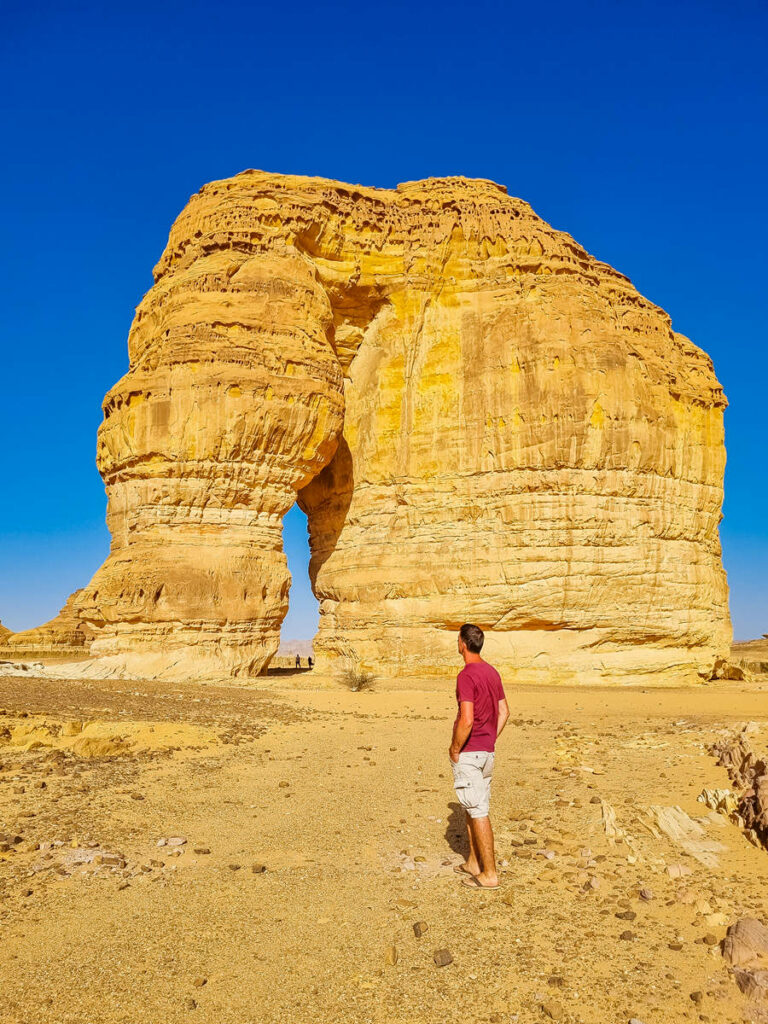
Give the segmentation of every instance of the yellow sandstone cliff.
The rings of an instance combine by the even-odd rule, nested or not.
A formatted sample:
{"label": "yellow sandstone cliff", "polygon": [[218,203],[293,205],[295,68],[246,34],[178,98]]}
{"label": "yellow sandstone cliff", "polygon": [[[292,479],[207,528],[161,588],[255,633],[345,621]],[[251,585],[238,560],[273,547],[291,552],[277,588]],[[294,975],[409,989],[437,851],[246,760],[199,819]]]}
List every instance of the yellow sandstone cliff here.
{"label": "yellow sandstone cliff", "polygon": [[315,646],[319,669],[347,657],[388,675],[446,673],[455,661],[455,629],[466,620],[486,629],[488,658],[520,680],[651,682],[697,680],[728,652],[730,629],[718,531],[724,470],[723,395],[710,360],[622,275],[594,258],[501,187],[484,180],[431,179],[384,191],[325,180],[250,171],[204,187],[181,212],[129,334],[130,371],[106,395],[96,457],[107,488],[112,553],[77,599],[78,614],[97,633],[91,651],[127,672],[178,677],[259,673],[277,649],[290,581],[281,538],[282,517],[297,499],[310,520],[311,581],[322,606]]}

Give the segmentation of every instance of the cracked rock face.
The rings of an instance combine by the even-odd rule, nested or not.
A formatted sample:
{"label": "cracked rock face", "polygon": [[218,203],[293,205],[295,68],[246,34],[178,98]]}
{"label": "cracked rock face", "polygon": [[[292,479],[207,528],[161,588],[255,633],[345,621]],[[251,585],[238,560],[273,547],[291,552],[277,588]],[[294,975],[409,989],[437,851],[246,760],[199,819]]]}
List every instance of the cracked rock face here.
{"label": "cracked rock face", "polygon": [[204,187],[180,214],[129,334],[130,371],[106,395],[96,457],[107,488],[112,553],[77,599],[78,613],[97,633],[91,652],[136,675],[248,675],[260,672],[277,649],[290,581],[281,539],[282,517],[297,499],[308,516],[312,555],[310,575],[322,612],[315,648],[320,668],[347,657],[388,675],[444,673],[455,663],[455,629],[468,620],[487,630],[486,657],[521,680],[650,682],[696,680],[727,652],[731,634],[718,531],[722,499],[724,397],[709,360],[621,275],[538,218],[527,204],[485,180],[431,179],[384,191],[325,180],[248,172]]}

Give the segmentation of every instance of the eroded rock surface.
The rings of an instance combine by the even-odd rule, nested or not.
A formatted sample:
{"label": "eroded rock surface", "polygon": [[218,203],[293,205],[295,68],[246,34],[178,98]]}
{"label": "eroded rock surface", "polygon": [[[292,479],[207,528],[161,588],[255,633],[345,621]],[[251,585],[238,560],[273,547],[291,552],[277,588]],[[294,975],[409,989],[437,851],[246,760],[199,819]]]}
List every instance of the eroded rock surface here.
{"label": "eroded rock surface", "polygon": [[728,653],[730,629],[718,531],[722,498],[724,397],[709,359],[627,280],[492,182],[456,178],[407,183],[391,191],[250,171],[204,187],[181,212],[129,334],[130,370],[106,396],[97,458],[107,489],[111,555],[78,598],[78,614],[98,633],[91,651],[127,670],[147,675],[255,674],[277,650],[290,581],[281,542],[282,517],[297,498],[309,518],[312,583],[321,604],[318,669],[347,657],[389,674],[444,673],[455,659],[455,629],[469,619],[486,629],[488,659],[525,680],[654,682],[696,680]]}
{"label": "eroded rock surface", "polygon": [[768,760],[753,749],[749,739],[750,732],[754,730],[754,725],[749,723],[739,732],[713,744],[712,753],[718,758],[718,764],[727,770],[730,780],[737,792],[733,817],[738,825],[745,829],[747,837],[755,845],[761,845],[768,850]]}
{"label": "eroded rock surface", "polygon": [[94,631],[81,617],[76,606],[80,591],[76,591],[68,599],[64,606],[54,618],[41,626],[15,633],[0,625],[0,656],[6,655],[13,657],[49,655],[83,657],[87,656]]}

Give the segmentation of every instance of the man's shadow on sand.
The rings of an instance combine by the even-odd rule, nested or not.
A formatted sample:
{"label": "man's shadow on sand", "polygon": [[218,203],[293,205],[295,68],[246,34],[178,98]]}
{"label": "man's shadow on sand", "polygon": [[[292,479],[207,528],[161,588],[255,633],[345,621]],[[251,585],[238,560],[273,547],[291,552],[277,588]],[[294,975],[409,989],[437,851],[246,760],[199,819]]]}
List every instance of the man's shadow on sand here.
{"label": "man's shadow on sand", "polygon": [[466,829],[465,811],[457,801],[449,803],[450,814],[446,821],[445,839],[452,852],[459,854],[466,860],[469,853],[469,848]]}

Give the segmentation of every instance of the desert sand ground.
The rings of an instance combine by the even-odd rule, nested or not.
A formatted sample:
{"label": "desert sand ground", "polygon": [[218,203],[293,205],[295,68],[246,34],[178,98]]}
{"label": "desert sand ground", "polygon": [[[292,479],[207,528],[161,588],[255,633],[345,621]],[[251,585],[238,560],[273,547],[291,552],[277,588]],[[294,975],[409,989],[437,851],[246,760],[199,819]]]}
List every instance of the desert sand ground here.
{"label": "desert sand ground", "polygon": [[[116,1022],[250,1024],[280,1022],[532,1022],[552,1020],[586,1023],[760,1020],[733,983],[718,947],[728,924],[743,916],[768,917],[768,854],[750,845],[735,825],[696,802],[701,789],[729,785],[707,748],[714,739],[752,719],[763,728],[767,692],[752,684],[720,684],[693,690],[507,688],[513,720],[500,740],[491,802],[503,886],[496,892],[468,892],[451,868],[463,859],[463,817],[451,788],[447,749],[455,705],[451,673],[442,690],[406,689],[354,693],[319,685],[311,676],[277,675],[253,687],[0,678],[0,1020],[2,1024]],[[703,821],[700,849],[675,843],[654,826],[652,807],[675,807]],[[437,966],[437,950],[449,950],[453,962]]]}

